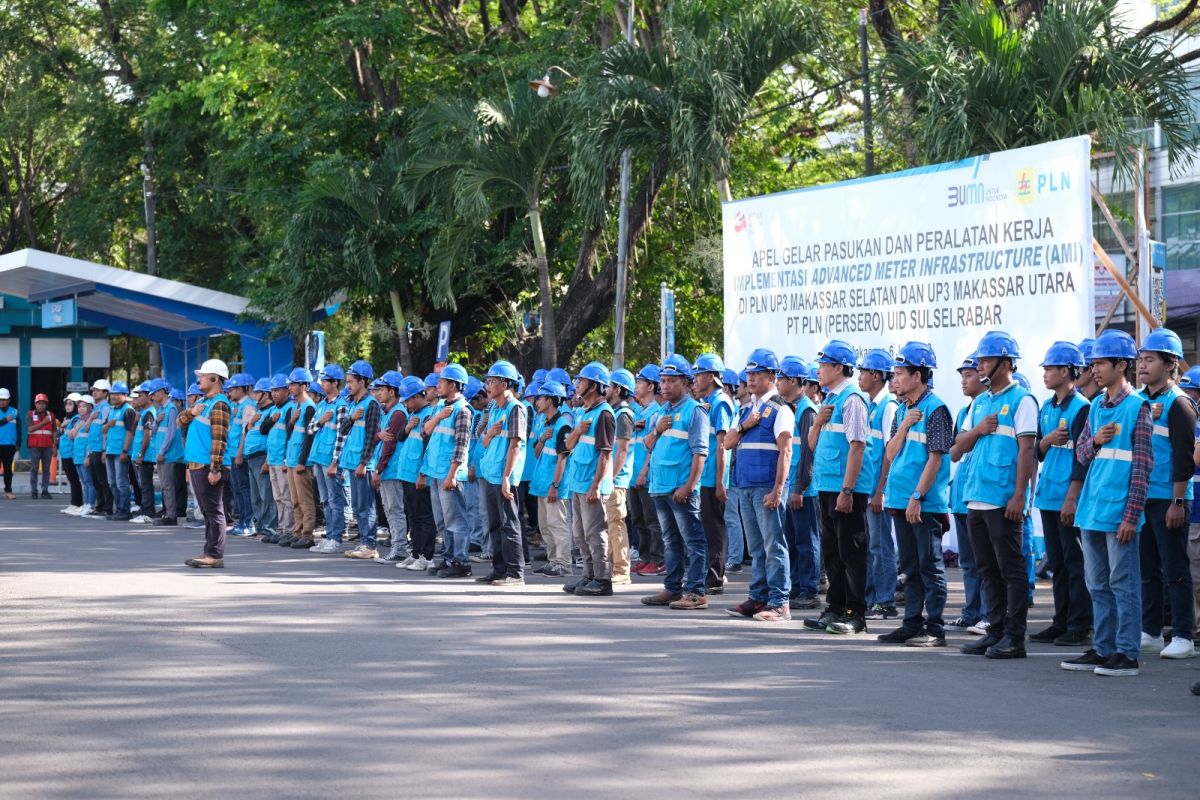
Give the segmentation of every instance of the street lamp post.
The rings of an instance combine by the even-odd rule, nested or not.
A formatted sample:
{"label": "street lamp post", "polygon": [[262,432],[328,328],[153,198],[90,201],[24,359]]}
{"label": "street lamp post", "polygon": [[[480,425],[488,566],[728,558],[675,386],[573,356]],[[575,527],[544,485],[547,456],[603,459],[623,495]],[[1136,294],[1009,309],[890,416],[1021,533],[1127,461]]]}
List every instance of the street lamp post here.
{"label": "street lamp post", "polygon": [[[147,273],[153,276],[157,275],[155,221],[155,198],[152,172],[149,164],[145,160],[139,164],[143,177],[143,187],[145,218],[147,242]],[[151,342],[149,346],[149,372],[151,377],[161,377],[160,353],[158,344]]]}
{"label": "street lamp post", "polygon": [[[627,256],[629,237],[629,199],[631,176],[631,150],[627,148],[622,152],[620,168],[620,193],[616,287],[615,292],[613,369],[623,368],[625,359],[625,312],[627,288]],[[628,0],[625,36],[627,44],[633,45],[634,0]]]}

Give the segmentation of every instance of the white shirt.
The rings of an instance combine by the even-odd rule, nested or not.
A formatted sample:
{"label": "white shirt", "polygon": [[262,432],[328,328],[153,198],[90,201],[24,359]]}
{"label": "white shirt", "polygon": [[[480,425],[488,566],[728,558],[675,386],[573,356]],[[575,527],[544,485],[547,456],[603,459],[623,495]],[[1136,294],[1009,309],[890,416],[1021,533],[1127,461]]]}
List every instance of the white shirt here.
{"label": "white shirt", "polygon": [[[897,407],[896,403],[888,403],[884,411],[881,430],[884,442],[888,440],[892,429]],[[895,399],[890,393],[885,385],[872,400],[873,404],[878,405],[889,400]]]}
{"label": "white shirt", "polygon": [[795,420],[794,412],[778,394],[776,390],[771,390],[761,398],[754,397],[750,411],[763,414],[767,401],[773,397],[777,398],[780,407],[771,412],[775,417],[773,429],[773,434],[776,440],[784,432],[792,434],[794,430]]}

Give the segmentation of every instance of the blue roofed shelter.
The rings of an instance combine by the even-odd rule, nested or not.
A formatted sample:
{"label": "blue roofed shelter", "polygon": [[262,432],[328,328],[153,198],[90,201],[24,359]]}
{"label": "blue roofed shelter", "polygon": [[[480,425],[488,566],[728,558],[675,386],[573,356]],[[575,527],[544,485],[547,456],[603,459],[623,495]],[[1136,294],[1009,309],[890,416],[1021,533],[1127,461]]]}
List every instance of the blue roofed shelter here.
{"label": "blue roofed shelter", "polygon": [[[272,339],[271,325],[241,318],[249,305],[249,299],[180,282],[27,248],[0,256],[0,298],[6,295],[19,301],[0,306],[0,338],[17,332],[18,365],[0,364],[0,367],[18,366],[18,378],[13,397],[23,410],[31,407],[30,367],[39,367],[29,340],[37,322],[51,336],[56,328],[84,330],[80,338],[110,337],[116,332],[136,336],[160,346],[164,377],[175,386],[186,387],[192,380],[192,373],[208,356],[208,342],[214,336],[236,334],[240,339],[243,356],[242,370],[265,378],[292,367],[293,339],[289,334]],[[83,365],[72,362],[45,366],[71,366],[71,380],[84,380]]]}

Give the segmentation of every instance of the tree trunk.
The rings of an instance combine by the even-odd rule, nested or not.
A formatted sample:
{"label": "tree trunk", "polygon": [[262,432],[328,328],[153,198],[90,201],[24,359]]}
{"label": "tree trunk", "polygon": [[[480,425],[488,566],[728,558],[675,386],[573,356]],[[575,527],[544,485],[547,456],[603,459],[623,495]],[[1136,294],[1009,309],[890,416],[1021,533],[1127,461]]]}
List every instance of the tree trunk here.
{"label": "tree trunk", "polygon": [[534,243],[540,296],[542,343],[542,366],[547,369],[557,366],[557,345],[555,315],[546,248],[538,203],[535,197],[529,208],[529,216]]}
{"label": "tree trunk", "polygon": [[402,307],[398,290],[393,289],[388,292],[397,334],[400,363],[403,374],[408,375],[413,375],[413,362],[408,339],[407,324],[407,319]]}

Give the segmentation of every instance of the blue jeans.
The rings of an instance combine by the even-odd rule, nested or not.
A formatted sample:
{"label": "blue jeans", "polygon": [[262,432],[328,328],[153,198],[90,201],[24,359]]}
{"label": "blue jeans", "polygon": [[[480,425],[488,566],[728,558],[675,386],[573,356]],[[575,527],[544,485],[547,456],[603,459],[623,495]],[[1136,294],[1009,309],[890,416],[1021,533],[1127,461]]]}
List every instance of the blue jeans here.
{"label": "blue jeans", "polygon": [[[1194,630],[1193,587],[1188,550],[1189,524],[1173,529],[1166,528],[1166,514],[1171,501],[1155,499],[1147,502],[1145,508],[1145,522],[1140,532],[1139,541],[1142,595],[1142,630],[1153,637],[1161,636],[1164,623],[1163,599],[1164,587],[1170,603],[1172,636],[1191,640]],[[1185,506],[1185,521],[1190,517],[1191,507],[1189,501]]]}
{"label": "blue jeans", "polygon": [[[692,492],[686,504],[677,503],[671,495],[655,495],[654,500],[656,512],[663,535],[665,568],[664,587],[667,591],[676,593],[685,592],[700,595],[705,595],[705,577],[707,570],[707,540],[704,534],[700,517],[700,503],[699,490]],[[685,586],[684,563],[685,549],[688,562]]]}
{"label": "blue jeans", "polygon": [[983,597],[982,586],[977,569],[974,549],[971,542],[966,514],[953,514],[958,545],[959,563],[962,573],[964,587],[965,603],[961,610],[961,617],[967,626],[976,624],[982,618]]}
{"label": "blue jeans", "polygon": [[114,494],[114,514],[129,514],[131,506],[131,487],[128,466],[128,462],[121,461],[119,455],[106,454],[105,458],[107,478]]}
{"label": "blue jeans", "polygon": [[230,467],[231,487],[238,528],[247,529],[252,526],[253,518],[253,509],[251,497],[249,467],[248,462],[243,457],[243,464],[239,466],[235,464]]}
{"label": "blue jeans", "polygon": [[467,508],[467,524],[469,543],[480,546],[482,552],[488,552],[492,549],[487,527],[484,523],[484,516],[481,504],[480,478],[476,480],[464,482],[463,486]]}
{"label": "blue jeans", "polygon": [[351,498],[354,514],[357,520],[362,545],[373,549],[376,544],[376,510],[375,493],[370,481],[370,472],[363,478],[355,477],[351,472],[350,479]]}
{"label": "blue jeans", "polygon": [[1098,655],[1106,657],[1118,652],[1135,660],[1140,654],[1142,619],[1142,595],[1138,537],[1126,544],[1119,544],[1114,533],[1083,530],[1081,540],[1084,556],[1086,580],[1093,606],[1093,648]]}
{"label": "blue jeans", "polygon": [[745,547],[743,526],[740,517],[734,505],[727,501],[725,509],[725,518],[727,537],[726,568],[741,565],[745,557]]}
{"label": "blue jeans", "polygon": [[804,497],[804,505],[798,510],[794,510],[789,507],[784,516],[784,531],[787,544],[791,579],[791,596],[797,598],[813,598],[817,597],[820,574],[820,549],[817,506],[817,497]]}
{"label": "blue jeans", "polygon": [[82,460],[76,463],[77,471],[83,490],[84,504],[95,508],[97,500],[96,491],[92,476],[90,467],[86,460]]}
{"label": "blue jeans", "polygon": [[752,560],[752,577],[748,593],[749,599],[775,607],[787,608],[791,590],[791,571],[787,542],[783,531],[784,503],[772,510],[764,506],[764,500],[773,490],[767,487],[734,487],[729,492],[729,502],[736,505],[745,533]]}
{"label": "blue jeans", "polygon": [[887,606],[895,606],[897,576],[897,565],[896,544],[893,538],[892,527],[892,517],[886,510],[877,514],[868,508],[866,516],[869,536],[869,541],[866,601],[868,608],[876,604]]}
{"label": "blue jeans", "polygon": [[932,634],[942,636],[944,631],[944,611],[947,598],[947,587],[941,543],[943,533],[941,525],[930,513],[922,513],[922,522],[910,524],[902,511],[893,517],[901,566],[906,577],[904,627],[914,630],[924,628]]}
{"label": "blue jeans", "polygon": [[[338,543],[342,543],[346,527],[346,501],[344,489],[345,470],[338,469],[332,477],[326,474],[327,466],[314,465],[313,469],[317,479],[317,484],[326,524],[326,538]],[[355,506],[355,514],[359,510]]]}
{"label": "blue jeans", "polygon": [[[278,533],[278,513],[272,492],[269,474],[261,472],[266,462],[265,451],[245,457],[248,468],[251,498],[256,530],[259,534],[270,535]],[[160,480],[165,481],[171,480],[170,474],[160,470]],[[164,506],[166,501],[164,493]]]}
{"label": "blue jeans", "polygon": [[437,528],[442,531],[443,541],[442,555],[446,560],[467,565],[469,554],[469,531],[467,525],[468,516],[464,486],[465,482],[459,481],[455,490],[449,492],[442,487],[442,480],[428,479],[431,487],[432,507]]}

